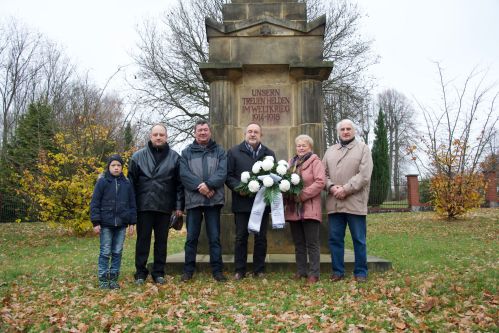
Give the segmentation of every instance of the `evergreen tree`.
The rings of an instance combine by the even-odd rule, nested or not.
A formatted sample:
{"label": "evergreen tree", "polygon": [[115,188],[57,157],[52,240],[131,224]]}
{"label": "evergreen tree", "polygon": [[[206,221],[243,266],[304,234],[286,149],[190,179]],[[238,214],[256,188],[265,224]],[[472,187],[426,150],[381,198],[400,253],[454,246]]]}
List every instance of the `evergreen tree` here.
{"label": "evergreen tree", "polygon": [[124,136],[124,145],[125,143],[124,150],[126,151],[130,149],[133,145],[134,144],[133,139],[133,132],[130,121],[128,122],[125,129]]}
{"label": "evergreen tree", "polygon": [[371,179],[369,198],[369,205],[378,206],[384,202],[387,196],[390,184],[388,142],[387,135],[387,131],[385,123],[385,115],[380,107],[378,116],[375,125],[374,134],[375,132],[375,138],[372,150],[373,168]]}
{"label": "evergreen tree", "polygon": [[18,123],[13,141],[8,148],[8,159],[11,168],[18,172],[22,172],[25,169],[35,170],[39,154],[41,150],[50,151],[54,151],[54,137],[56,130],[55,119],[52,110],[48,105],[40,103],[34,103],[29,106],[27,113],[22,116]]}
{"label": "evergreen tree", "polygon": [[13,221],[26,218],[28,213],[28,207],[35,209],[32,204],[28,204],[25,200],[26,196],[19,193],[20,187],[20,180],[23,176],[24,170],[37,170],[38,165],[38,157],[41,150],[50,151],[54,151],[55,120],[51,108],[45,104],[37,103],[29,105],[28,110],[20,119],[17,124],[12,141],[6,147],[7,152],[0,171],[0,221]]}

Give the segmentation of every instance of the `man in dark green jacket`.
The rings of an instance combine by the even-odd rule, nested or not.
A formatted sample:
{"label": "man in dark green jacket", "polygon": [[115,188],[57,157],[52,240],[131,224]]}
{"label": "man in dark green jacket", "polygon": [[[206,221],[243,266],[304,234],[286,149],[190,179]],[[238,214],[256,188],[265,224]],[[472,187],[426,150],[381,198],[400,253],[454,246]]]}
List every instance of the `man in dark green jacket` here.
{"label": "man in dark green jacket", "polygon": [[194,129],[195,140],[182,153],[180,172],[180,176],[185,189],[185,198],[187,213],[187,236],[185,246],[185,257],[184,272],[181,278],[184,282],[191,279],[195,270],[197,248],[203,216],[206,224],[206,230],[209,241],[210,262],[214,279],[221,282],[226,280],[223,271],[222,251],[220,240],[220,211],[225,202],[224,193],[224,183],[226,179],[227,171],[226,155],[221,146],[211,139],[211,130],[208,121],[201,120],[196,122]]}
{"label": "man in dark green jacket", "polygon": [[[137,204],[137,236],[135,260],[136,271],[135,280],[138,285],[143,284],[150,272],[155,283],[164,285],[164,281],[169,223],[172,213],[182,217],[184,206],[184,190],[179,178],[180,155],[172,150],[167,143],[167,131],[165,125],[157,124],[151,128],[150,139],[146,147],[134,153],[129,163],[128,177],[133,186]],[[154,262],[151,273],[146,267],[150,248],[151,236],[154,229]]]}

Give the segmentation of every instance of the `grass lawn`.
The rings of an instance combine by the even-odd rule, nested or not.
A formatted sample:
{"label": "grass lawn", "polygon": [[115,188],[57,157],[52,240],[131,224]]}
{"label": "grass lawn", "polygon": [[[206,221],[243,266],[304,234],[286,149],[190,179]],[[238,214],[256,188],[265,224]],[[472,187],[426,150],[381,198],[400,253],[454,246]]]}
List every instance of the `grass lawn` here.
{"label": "grass lawn", "polygon": [[[41,224],[0,224],[0,332],[68,331],[73,332],[157,332],[174,331],[211,332],[253,331],[270,332],[374,332],[385,331],[428,332],[498,332],[499,209],[481,209],[460,220],[449,222],[436,219],[433,213],[401,213],[373,214],[368,217],[368,253],[392,260],[394,270],[383,273],[372,273],[367,284],[357,284],[349,279],[335,283],[328,281],[328,272],[323,272],[322,280],[312,287],[290,279],[291,273],[270,273],[264,280],[247,279],[218,284],[208,274],[198,274],[191,283],[181,284],[178,276],[168,277],[166,286],[158,286],[148,283],[140,287],[133,285],[133,270],[134,238],[126,240],[122,267],[121,290],[110,292],[97,289],[96,276],[98,237],[75,238]],[[181,251],[185,234],[175,233],[170,237],[169,254]]]}

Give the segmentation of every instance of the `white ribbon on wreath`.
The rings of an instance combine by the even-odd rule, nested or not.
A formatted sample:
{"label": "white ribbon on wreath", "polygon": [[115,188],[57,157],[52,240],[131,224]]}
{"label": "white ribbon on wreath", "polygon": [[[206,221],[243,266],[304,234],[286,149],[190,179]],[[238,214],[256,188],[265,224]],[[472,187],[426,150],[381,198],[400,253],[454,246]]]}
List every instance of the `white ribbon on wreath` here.
{"label": "white ribbon on wreath", "polygon": [[[248,233],[257,233],[260,231],[261,223],[262,218],[265,210],[264,193],[266,189],[263,185],[256,194],[249,219],[248,228]],[[282,193],[279,192],[272,200],[270,207],[271,207],[272,227],[274,229],[280,229],[284,228],[285,223],[283,198]],[[271,173],[268,175],[257,176],[261,182],[266,177],[270,176],[276,184],[283,178],[273,173]]]}

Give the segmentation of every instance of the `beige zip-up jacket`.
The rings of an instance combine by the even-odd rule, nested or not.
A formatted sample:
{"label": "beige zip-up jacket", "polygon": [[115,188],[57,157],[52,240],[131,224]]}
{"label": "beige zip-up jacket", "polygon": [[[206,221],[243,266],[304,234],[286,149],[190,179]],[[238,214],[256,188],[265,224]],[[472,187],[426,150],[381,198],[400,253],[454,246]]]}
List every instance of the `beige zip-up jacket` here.
{"label": "beige zip-up jacket", "polygon": [[[336,144],[328,148],[324,156],[323,161],[326,173],[326,182],[325,189],[327,193],[326,208],[328,214],[335,213],[348,213],[358,215],[367,215],[367,206],[369,195],[370,181],[373,165],[371,153],[369,148],[366,144],[355,139],[342,149],[341,144]],[[339,200],[329,193],[329,188],[334,185],[342,185],[347,193],[347,197],[343,200]]]}

